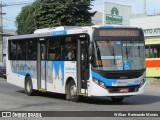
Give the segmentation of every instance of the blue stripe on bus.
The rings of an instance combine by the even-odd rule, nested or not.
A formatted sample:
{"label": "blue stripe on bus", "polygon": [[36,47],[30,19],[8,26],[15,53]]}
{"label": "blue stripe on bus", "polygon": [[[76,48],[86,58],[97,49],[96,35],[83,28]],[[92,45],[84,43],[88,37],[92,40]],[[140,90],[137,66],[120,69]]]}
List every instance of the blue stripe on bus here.
{"label": "blue stripe on bus", "polygon": [[105,78],[102,76],[92,71],[92,74],[93,78],[94,78],[103,82],[103,84],[104,82],[106,86],[114,86],[112,85],[117,83],[117,79],[109,79]]}
{"label": "blue stripe on bus", "polygon": [[[26,74],[29,74],[25,72],[14,72],[14,73],[24,76],[26,76]],[[29,73],[30,77],[32,78],[32,74]]]}
{"label": "blue stripe on bus", "polygon": [[113,26],[102,26],[99,28],[113,28]]}
{"label": "blue stripe on bus", "polygon": [[[114,79],[109,79],[105,78],[102,76],[92,71],[92,74],[93,78],[94,78],[101,81],[101,82],[105,83],[106,86],[112,86],[116,84],[118,85],[118,82],[120,82],[120,80]],[[129,83],[127,84],[126,82],[126,86],[135,86],[140,84],[135,84],[131,83],[133,84]]]}
{"label": "blue stripe on bus", "polygon": [[55,73],[55,77],[58,78],[60,77],[59,75],[60,73],[58,72],[61,72],[62,77],[61,75],[62,78],[61,78],[62,86],[64,85],[64,61],[54,61],[52,62],[53,70]]}
{"label": "blue stripe on bus", "polygon": [[60,31],[56,31],[51,33],[51,36],[60,36],[67,35],[67,31],[66,30],[62,30]]}

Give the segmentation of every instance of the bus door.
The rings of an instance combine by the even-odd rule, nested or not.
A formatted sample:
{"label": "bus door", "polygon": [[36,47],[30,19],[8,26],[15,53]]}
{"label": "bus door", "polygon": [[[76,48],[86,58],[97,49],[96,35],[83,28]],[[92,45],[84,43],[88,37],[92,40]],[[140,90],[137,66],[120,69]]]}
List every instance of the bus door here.
{"label": "bus door", "polygon": [[78,51],[77,58],[78,58],[77,61],[77,74],[78,80],[77,84],[78,94],[86,94],[88,93],[87,88],[87,81],[89,78],[89,56],[88,52],[89,44],[89,36],[86,34],[82,35],[84,34],[80,35],[79,34],[79,39],[77,44],[78,48],[77,53]]}
{"label": "bus door", "polygon": [[46,60],[46,55],[47,57],[46,52],[47,54],[46,49],[47,51],[46,46],[46,41],[43,39],[39,39],[38,46],[38,57],[37,61],[38,67],[37,66],[38,75],[37,79],[38,85],[38,89],[42,91],[45,90],[46,90],[46,63],[47,65]]}

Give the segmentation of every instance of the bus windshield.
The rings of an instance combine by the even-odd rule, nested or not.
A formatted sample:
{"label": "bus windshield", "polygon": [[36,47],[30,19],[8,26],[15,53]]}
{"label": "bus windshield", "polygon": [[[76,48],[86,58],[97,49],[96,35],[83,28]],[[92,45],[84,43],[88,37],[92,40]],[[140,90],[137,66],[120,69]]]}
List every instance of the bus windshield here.
{"label": "bus windshield", "polygon": [[93,58],[95,58],[93,64],[93,68],[99,70],[111,71],[120,70],[141,70],[145,68],[145,64],[144,43],[143,41],[133,41],[129,40],[121,41],[106,40],[104,41],[95,41],[94,43],[95,49],[95,53]]}

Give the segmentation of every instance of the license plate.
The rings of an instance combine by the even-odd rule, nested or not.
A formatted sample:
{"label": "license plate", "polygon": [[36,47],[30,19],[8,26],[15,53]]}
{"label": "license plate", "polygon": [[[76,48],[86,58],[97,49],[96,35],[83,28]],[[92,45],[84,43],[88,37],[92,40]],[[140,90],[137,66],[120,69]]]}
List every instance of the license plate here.
{"label": "license plate", "polygon": [[129,92],[129,88],[119,88],[119,92],[122,93]]}

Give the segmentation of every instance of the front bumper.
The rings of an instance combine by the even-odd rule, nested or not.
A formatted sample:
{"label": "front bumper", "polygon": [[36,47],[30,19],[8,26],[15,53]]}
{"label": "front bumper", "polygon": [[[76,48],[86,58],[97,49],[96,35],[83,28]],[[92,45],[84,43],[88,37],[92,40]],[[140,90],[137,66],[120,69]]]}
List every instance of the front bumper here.
{"label": "front bumper", "polygon": [[140,95],[145,93],[146,86],[146,82],[140,87],[136,87],[137,90],[133,91],[125,92],[119,93],[121,92],[112,92],[108,89],[106,88],[102,88],[102,87],[98,85],[93,82],[92,81],[91,95],[92,96],[127,96]]}

